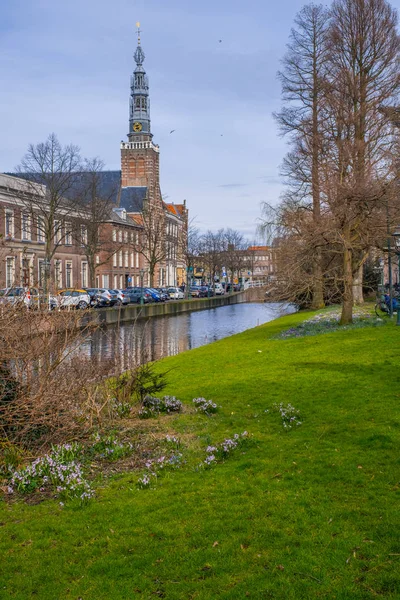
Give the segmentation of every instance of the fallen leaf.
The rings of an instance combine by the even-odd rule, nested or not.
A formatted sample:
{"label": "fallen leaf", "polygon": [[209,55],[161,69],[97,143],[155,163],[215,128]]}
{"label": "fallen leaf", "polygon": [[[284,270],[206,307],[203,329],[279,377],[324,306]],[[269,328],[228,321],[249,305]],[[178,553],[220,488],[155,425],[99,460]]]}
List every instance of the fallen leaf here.
{"label": "fallen leaf", "polygon": [[213,547],[215,547],[219,545],[218,541],[216,541],[213,543]]}
{"label": "fallen leaf", "polygon": [[278,566],[277,564],[277,569],[278,569],[282,571],[284,570],[284,566],[280,564]]}

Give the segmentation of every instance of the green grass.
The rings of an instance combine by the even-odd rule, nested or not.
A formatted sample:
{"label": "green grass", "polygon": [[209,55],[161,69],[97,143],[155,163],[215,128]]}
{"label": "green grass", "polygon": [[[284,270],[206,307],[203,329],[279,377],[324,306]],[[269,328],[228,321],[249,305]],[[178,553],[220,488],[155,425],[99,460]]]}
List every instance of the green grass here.
{"label": "green grass", "polygon": [[[83,508],[67,503],[62,509],[54,499],[33,506],[20,502],[0,504],[0,598],[54,600],[115,600],[137,598],[195,599],[199,600],[255,598],[291,599],[330,598],[341,599],[400,598],[399,446],[400,436],[400,329],[388,321],[382,327],[334,332],[319,336],[285,340],[269,339],[285,328],[293,327],[306,317],[302,314],[292,315],[219,342],[164,360],[159,366],[171,368],[168,391],[188,404],[198,395],[213,399],[222,408],[211,418],[188,411],[179,416],[164,416],[153,423],[160,429],[177,432],[185,442],[184,455],[188,462],[181,470],[164,474],[154,489],[138,490],[136,484],[139,473],[124,473],[98,483],[97,498]],[[205,457],[205,446],[246,430],[252,435],[250,442],[222,463],[207,471],[195,468]],[[264,412],[277,402],[292,403],[301,413],[302,426],[285,433],[277,412]]]}

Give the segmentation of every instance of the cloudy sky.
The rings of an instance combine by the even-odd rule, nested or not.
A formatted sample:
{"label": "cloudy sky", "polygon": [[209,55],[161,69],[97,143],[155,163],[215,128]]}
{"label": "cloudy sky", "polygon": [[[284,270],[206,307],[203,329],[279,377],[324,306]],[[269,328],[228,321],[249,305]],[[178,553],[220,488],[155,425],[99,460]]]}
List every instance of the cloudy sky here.
{"label": "cloudy sky", "polygon": [[[102,157],[107,169],[120,169],[120,140],[125,140],[128,129],[129,81],[134,67],[133,55],[136,45],[136,20],[141,22],[143,47],[146,54],[145,67],[150,80],[152,131],[161,151],[161,188],[168,201],[179,203],[186,199],[191,215],[201,230],[232,227],[253,238],[262,201],[277,202],[282,188],[279,177],[279,166],[285,151],[285,142],[279,136],[271,113],[280,107],[280,88],[276,75],[294,17],[304,3],[300,0],[201,0],[29,0],[3,1],[0,25],[0,171],[11,171],[19,163],[29,143],[42,142],[50,132],[55,132],[62,143],[74,143],[80,146],[85,157]],[[399,8],[400,0],[394,0],[393,5]]]}

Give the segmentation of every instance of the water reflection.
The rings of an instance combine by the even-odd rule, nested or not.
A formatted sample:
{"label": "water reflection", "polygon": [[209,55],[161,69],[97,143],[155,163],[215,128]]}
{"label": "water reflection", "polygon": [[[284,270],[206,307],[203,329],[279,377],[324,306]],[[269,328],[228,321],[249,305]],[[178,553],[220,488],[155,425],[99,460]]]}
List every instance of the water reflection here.
{"label": "water reflection", "polygon": [[153,360],[172,355],[216,341],[270,321],[286,313],[294,312],[294,307],[280,304],[250,303],[243,303],[174,316],[156,317],[146,320],[140,320],[133,323],[110,326],[106,328],[97,330],[90,335],[81,347],[81,351],[87,356],[101,360],[116,359],[123,369],[127,369],[141,362]]}

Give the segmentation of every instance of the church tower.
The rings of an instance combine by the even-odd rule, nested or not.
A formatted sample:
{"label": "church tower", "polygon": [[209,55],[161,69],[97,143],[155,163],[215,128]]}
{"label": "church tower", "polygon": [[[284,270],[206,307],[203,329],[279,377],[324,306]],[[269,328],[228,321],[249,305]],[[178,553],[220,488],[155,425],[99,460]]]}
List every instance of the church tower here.
{"label": "church tower", "polygon": [[131,187],[147,187],[146,195],[150,203],[161,203],[159,179],[159,147],[152,142],[150,112],[149,81],[143,66],[145,55],[141,45],[140,24],[137,22],[138,32],[138,44],[134,56],[136,67],[131,78],[130,95],[128,142],[121,142],[121,182],[122,188]]}

